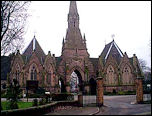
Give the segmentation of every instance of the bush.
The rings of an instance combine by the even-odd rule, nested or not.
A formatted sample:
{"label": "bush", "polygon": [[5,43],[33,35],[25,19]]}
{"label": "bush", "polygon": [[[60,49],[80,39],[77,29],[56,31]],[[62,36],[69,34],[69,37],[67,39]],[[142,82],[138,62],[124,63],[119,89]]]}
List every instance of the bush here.
{"label": "bush", "polygon": [[6,108],[7,110],[14,109],[18,109],[19,108],[17,102],[11,101],[10,101]]}
{"label": "bush", "polygon": [[7,97],[6,93],[2,93],[4,94],[1,94],[1,98],[7,98]]}
{"label": "bush", "polygon": [[62,93],[58,94],[52,94],[52,100],[54,101],[58,101],[69,100],[73,100],[74,99],[74,95],[70,93]]}
{"label": "bush", "polygon": [[46,99],[45,98],[41,98],[39,102],[39,105],[44,105],[46,103]]}
{"label": "bush", "polygon": [[118,95],[125,95],[125,92],[122,91],[118,91]]}
{"label": "bush", "polygon": [[38,101],[39,100],[35,99],[34,98],[32,106],[33,105],[34,106],[38,106]]}

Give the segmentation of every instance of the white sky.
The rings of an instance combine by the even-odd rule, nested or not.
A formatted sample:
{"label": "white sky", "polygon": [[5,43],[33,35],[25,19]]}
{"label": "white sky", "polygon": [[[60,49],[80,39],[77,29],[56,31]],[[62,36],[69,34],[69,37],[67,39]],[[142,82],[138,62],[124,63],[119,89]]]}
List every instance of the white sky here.
{"label": "white sky", "polygon": [[[80,28],[82,36],[85,34],[87,42],[87,46],[90,57],[98,58],[104,48],[106,41],[106,44],[112,41],[111,35],[115,33],[115,41],[123,53],[127,51],[128,56],[131,57],[135,54],[137,55],[138,59],[143,59],[147,62],[147,66],[151,66],[151,51],[150,47],[151,39],[151,1],[120,1],[122,2],[116,1],[77,1],[77,6],[80,19]],[[23,52],[33,38],[35,31],[36,38],[44,51],[47,54],[49,50],[56,56],[60,56],[61,54],[63,36],[65,39],[66,31],[68,26],[67,19],[67,14],[68,16],[70,1],[32,1],[28,11],[32,15],[28,18],[27,27],[26,25],[25,43]]]}

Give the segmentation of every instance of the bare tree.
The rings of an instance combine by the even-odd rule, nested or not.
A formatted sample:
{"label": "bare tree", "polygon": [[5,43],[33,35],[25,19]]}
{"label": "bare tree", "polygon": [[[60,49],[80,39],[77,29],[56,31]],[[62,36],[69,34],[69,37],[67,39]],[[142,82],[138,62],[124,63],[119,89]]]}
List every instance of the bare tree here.
{"label": "bare tree", "polygon": [[139,59],[139,63],[141,68],[143,72],[147,69],[147,65],[146,67],[147,64],[145,60],[141,59]]}
{"label": "bare tree", "polygon": [[23,44],[23,37],[25,25],[28,14],[27,15],[27,10],[29,3],[29,1],[1,1],[1,54],[5,55],[6,53],[10,53],[16,51],[18,49],[22,48]]}

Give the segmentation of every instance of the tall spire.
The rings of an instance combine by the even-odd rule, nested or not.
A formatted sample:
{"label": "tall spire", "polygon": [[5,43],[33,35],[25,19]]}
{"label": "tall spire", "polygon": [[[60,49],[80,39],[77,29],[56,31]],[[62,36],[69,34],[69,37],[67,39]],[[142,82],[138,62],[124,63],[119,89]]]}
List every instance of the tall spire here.
{"label": "tall spire", "polygon": [[76,1],[70,1],[70,3],[69,14],[78,14],[77,9]]}
{"label": "tall spire", "polygon": [[79,17],[77,9],[76,1],[70,1],[70,5],[68,17],[68,27],[71,28],[79,28]]}
{"label": "tall spire", "polygon": [[79,26],[79,15],[77,11],[77,8],[76,1],[70,1],[69,11],[68,16],[68,28],[67,30],[65,39],[64,43],[63,47],[64,46],[63,48],[73,49],[77,48],[78,49],[86,49],[86,46],[83,38],[80,31]]}

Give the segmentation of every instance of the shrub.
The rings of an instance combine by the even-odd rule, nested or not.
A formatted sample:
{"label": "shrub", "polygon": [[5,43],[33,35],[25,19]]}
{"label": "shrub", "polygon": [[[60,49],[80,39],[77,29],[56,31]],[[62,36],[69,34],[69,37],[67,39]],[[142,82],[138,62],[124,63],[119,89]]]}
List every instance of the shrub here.
{"label": "shrub", "polygon": [[39,102],[39,105],[44,105],[46,103],[46,99],[45,98],[41,98]]}
{"label": "shrub", "polygon": [[1,98],[7,98],[7,97],[6,93],[2,93],[4,94],[1,94]]}
{"label": "shrub", "polygon": [[34,106],[38,106],[38,101],[39,100],[35,99],[34,98],[32,106],[33,105]]}
{"label": "shrub", "polygon": [[125,92],[122,91],[118,91],[118,95],[125,95]]}

